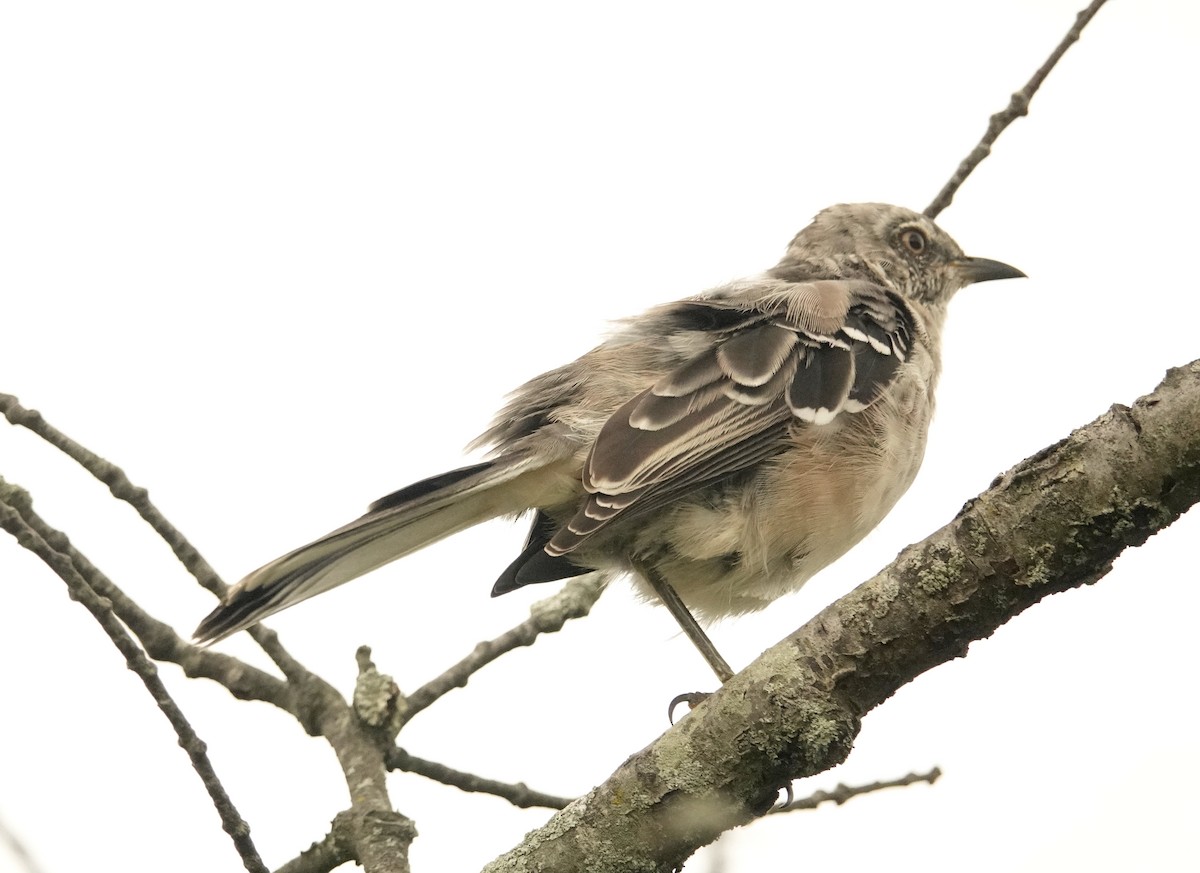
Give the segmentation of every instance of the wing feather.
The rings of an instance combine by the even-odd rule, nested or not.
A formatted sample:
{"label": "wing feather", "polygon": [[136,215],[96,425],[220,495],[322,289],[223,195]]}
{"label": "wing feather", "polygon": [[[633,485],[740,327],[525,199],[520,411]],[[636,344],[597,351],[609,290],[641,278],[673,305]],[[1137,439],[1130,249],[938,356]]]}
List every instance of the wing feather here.
{"label": "wing feather", "polygon": [[[791,292],[775,291],[738,320],[729,316],[727,303],[713,300],[712,344],[619,408],[603,426],[585,463],[582,476],[588,497],[575,516],[551,538],[544,549],[551,557],[569,554],[617,518],[632,518],[663,505],[686,492],[747,469],[784,449],[789,427],[826,425],[842,414],[857,414],[875,402],[896,376],[907,355],[917,323],[912,310],[894,293],[863,280],[795,283]],[[689,322],[704,323],[701,300],[687,302]]]}

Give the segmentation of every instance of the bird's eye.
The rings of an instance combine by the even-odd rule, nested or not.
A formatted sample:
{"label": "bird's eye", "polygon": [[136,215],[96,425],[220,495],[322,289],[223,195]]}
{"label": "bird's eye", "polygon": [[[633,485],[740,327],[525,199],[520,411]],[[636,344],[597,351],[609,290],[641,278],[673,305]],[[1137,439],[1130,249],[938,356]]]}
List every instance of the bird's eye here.
{"label": "bird's eye", "polygon": [[913,228],[909,228],[902,231],[900,235],[900,241],[909,251],[915,254],[920,254],[924,252],[928,245],[928,241],[925,235],[919,230]]}

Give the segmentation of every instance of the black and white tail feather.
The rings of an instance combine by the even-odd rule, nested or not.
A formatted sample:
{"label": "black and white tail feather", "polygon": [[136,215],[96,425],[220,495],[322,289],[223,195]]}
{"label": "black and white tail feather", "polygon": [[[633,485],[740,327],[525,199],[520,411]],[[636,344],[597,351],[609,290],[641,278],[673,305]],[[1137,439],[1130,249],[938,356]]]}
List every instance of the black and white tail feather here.
{"label": "black and white tail feather", "polygon": [[443,538],[498,515],[519,513],[528,507],[521,505],[503,505],[496,498],[496,489],[529,471],[536,460],[519,456],[491,461],[447,472],[413,484],[374,502],[364,516],[255,570],[230,590],[222,605],[203,620],[193,635],[199,643],[209,644],[255,624],[267,616],[347,582]]}

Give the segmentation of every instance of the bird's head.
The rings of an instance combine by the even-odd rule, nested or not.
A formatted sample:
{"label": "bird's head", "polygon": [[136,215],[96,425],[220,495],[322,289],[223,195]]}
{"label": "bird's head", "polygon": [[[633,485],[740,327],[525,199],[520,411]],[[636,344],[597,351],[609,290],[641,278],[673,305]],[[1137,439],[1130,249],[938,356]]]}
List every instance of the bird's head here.
{"label": "bird's head", "polygon": [[822,211],[792,241],[778,269],[796,265],[828,272],[830,278],[854,274],[882,283],[909,298],[932,304],[944,304],[962,287],[976,282],[1025,276],[1020,270],[998,261],[965,256],[958,244],[929,218],[905,208],[886,204],[838,204]]}

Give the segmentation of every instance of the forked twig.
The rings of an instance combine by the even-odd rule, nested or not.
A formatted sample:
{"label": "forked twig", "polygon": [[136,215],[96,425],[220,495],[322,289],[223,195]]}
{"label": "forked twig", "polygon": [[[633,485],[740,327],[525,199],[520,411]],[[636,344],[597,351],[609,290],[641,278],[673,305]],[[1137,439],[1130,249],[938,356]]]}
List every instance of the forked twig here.
{"label": "forked twig", "polygon": [[21,514],[23,521],[55,551],[65,556],[90,588],[110,603],[112,611],[133,633],[149,657],[158,661],[178,664],[188,678],[205,678],[216,682],[226,688],[237,699],[267,701],[291,713],[295,712],[295,690],[282,680],[226,654],[196,646],[184,640],[168,625],[148,613],[73,545],[65,534],[50,525],[35,512],[30,503],[15,506]]}
{"label": "forked twig", "polygon": [[[147,490],[132,483],[121,468],[94,453],[47,422],[39,411],[23,407],[16,396],[0,393],[0,410],[10,423],[26,428],[74,460],[88,472],[108,486],[113,496],[130,504],[135,510],[168,545],[185,568],[205,588],[219,597],[225,593],[226,586],[215,571],[187,539],[150,501]],[[305,675],[304,668],[289,655],[272,632],[258,625],[248,632],[287,676]]]}

